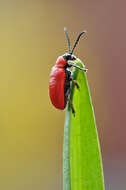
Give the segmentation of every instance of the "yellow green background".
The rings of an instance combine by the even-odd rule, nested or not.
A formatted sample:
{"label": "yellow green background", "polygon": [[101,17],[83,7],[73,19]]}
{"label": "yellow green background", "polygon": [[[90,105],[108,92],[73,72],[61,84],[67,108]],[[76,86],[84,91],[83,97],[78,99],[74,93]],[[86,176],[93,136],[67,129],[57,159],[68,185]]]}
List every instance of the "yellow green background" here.
{"label": "yellow green background", "polygon": [[62,189],[62,156],[64,117],[65,113],[54,108],[51,103],[49,98],[48,89],[49,77],[51,68],[55,63],[57,57],[67,51],[67,45],[63,29],[65,25],[68,29],[72,44],[73,44],[78,33],[83,30],[87,30],[87,36],[81,40],[75,51],[75,55],[82,59],[88,69],[88,79],[92,96],[100,139],[104,165],[106,189],[123,190],[126,188],[126,169],[125,165],[126,153],[126,142],[125,138],[126,128],[126,119],[125,114],[126,100],[125,102],[126,92],[125,84],[126,82],[126,58],[125,54],[126,46],[126,30],[125,19],[126,15],[125,10],[126,3],[122,0],[118,1],[111,0],[103,1],[98,0],[94,1],[81,0],[77,1],[56,0],[52,1],[28,0],[0,0],[0,190],[57,190]]}

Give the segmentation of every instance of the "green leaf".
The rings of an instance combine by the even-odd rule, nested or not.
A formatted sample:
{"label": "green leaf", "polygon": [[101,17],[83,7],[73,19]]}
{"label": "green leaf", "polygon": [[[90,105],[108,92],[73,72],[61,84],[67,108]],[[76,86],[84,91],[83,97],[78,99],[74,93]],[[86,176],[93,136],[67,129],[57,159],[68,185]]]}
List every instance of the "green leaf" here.
{"label": "green leaf", "polygon": [[[91,99],[88,85],[86,75],[85,73],[77,69],[73,69],[72,73],[74,79],[76,79],[80,87],[80,92],[72,83],[70,99],[72,100],[74,108],[76,113],[74,117],[69,106],[67,107],[65,123],[64,134],[64,139],[63,162],[63,190],[104,190],[104,181],[102,167],[102,163],[99,143],[98,138],[94,113]],[[78,59],[74,63],[82,67],[83,63]]]}

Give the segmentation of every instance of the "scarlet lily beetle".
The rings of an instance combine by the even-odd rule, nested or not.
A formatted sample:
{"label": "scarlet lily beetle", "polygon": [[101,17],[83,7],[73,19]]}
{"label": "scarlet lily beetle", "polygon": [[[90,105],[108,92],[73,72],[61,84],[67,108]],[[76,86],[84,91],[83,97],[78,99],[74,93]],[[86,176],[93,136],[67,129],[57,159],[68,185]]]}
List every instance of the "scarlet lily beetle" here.
{"label": "scarlet lily beetle", "polygon": [[75,55],[73,55],[73,52],[78,43],[81,36],[87,32],[85,31],[81,32],[78,36],[72,49],[71,51],[70,41],[67,30],[65,27],[64,30],[66,37],[68,45],[68,53],[63,54],[62,56],[59,56],[56,62],[51,71],[49,85],[49,93],[52,104],[58,109],[62,110],[66,107],[67,103],[68,102],[75,117],[75,111],[72,103],[69,97],[70,93],[70,86],[72,81],[79,90],[79,86],[77,82],[72,77],[71,72],[69,69],[69,68],[74,67],[83,71],[87,71],[87,69],[85,68],[81,68],[78,66],[74,64],[74,62],[76,59]]}

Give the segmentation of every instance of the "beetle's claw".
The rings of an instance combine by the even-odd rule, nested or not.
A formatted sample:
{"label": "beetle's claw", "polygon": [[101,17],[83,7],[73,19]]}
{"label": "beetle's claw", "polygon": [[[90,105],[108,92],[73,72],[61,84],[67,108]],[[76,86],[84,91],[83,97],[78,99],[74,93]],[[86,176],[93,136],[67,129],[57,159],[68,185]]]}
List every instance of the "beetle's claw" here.
{"label": "beetle's claw", "polygon": [[72,113],[75,118],[75,110],[72,110]]}
{"label": "beetle's claw", "polygon": [[73,80],[73,82],[77,88],[79,91],[80,89],[80,87],[77,81],[75,80]]}

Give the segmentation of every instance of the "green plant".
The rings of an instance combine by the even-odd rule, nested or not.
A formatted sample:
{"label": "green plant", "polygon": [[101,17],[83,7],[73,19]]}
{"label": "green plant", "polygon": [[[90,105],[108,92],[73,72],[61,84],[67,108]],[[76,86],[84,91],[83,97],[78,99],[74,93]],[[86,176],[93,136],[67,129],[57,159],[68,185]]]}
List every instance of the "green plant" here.
{"label": "green plant", "polygon": [[[70,98],[72,100],[76,113],[75,118],[71,112],[69,104],[66,111],[66,115],[64,133],[64,140],[63,163],[63,190],[104,190],[104,181],[102,167],[102,162],[101,158],[100,149],[96,125],[94,113],[91,99],[88,85],[86,75],[85,73],[74,68],[72,72],[73,78],[76,79],[80,87],[80,92],[72,84]],[[82,62],[78,59],[74,62],[81,67],[83,66]]]}

